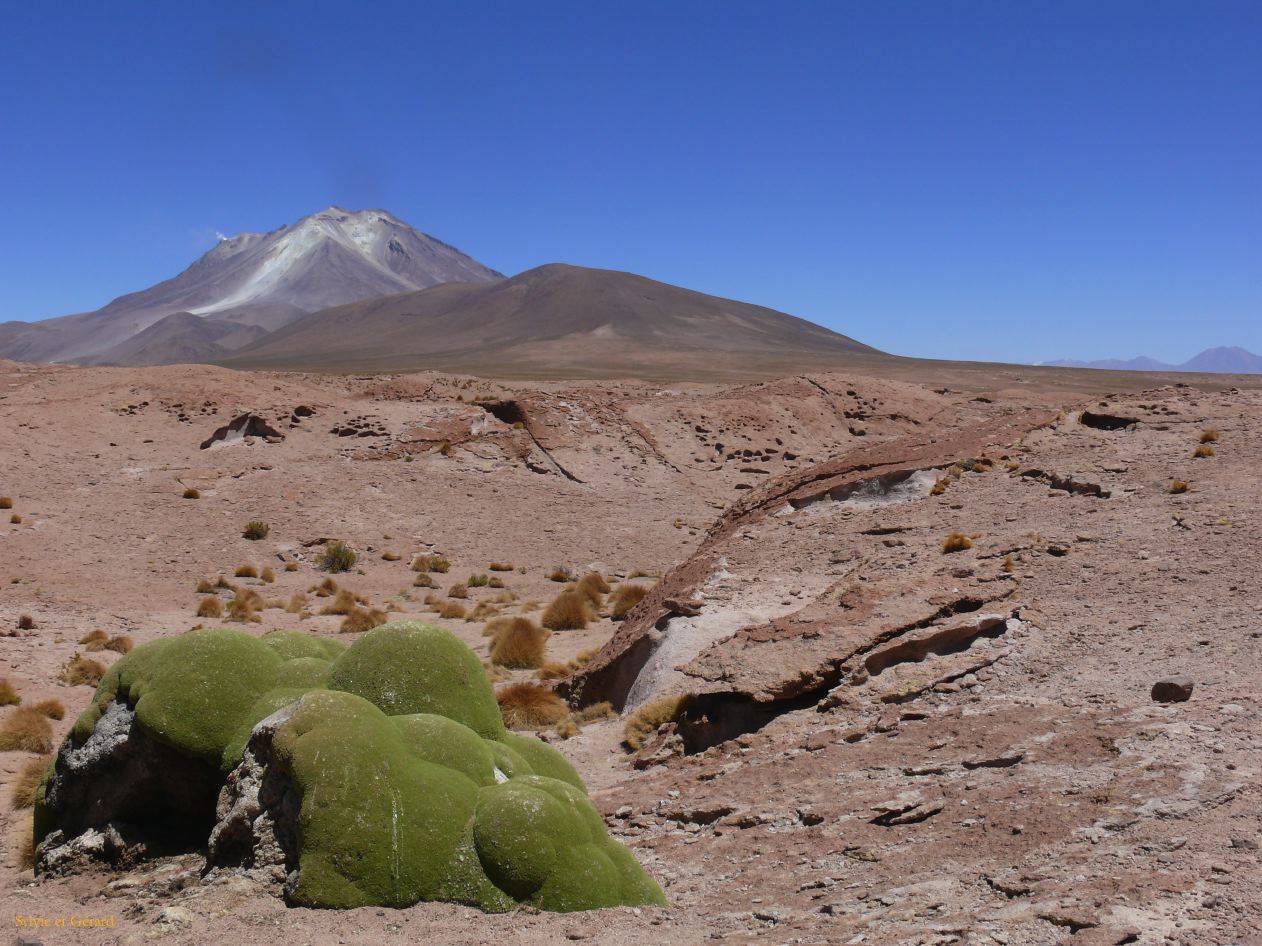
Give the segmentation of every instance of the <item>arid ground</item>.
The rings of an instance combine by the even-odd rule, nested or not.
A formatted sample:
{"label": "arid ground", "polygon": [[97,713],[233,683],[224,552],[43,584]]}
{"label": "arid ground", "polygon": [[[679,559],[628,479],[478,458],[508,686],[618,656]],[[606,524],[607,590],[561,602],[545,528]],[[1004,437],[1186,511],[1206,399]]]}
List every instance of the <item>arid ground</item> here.
{"label": "arid ground", "polygon": [[[483,622],[439,617],[423,600],[476,573],[498,576],[505,588],[472,587],[462,605],[535,616],[563,587],[548,576],[559,567],[652,588],[627,618],[551,635],[549,661],[587,660],[554,685],[576,709],[610,700],[621,716],[545,735],[578,766],[609,826],[665,888],[670,908],[555,915],[523,911],[493,916],[447,904],[334,912],[289,908],[269,890],[224,872],[203,877],[200,853],[37,881],[17,856],[30,809],[9,810],[10,787],[32,754],[0,753],[6,845],[0,888],[6,914],[67,924],[7,933],[43,943],[586,943],[1195,944],[1262,943],[1259,776],[1262,771],[1262,384],[1246,378],[1059,371],[912,362],[746,383],[518,382],[429,374],[359,377],[236,372],[207,366],[123,369],[0,364],[0,531],[0,669],[27,704],[53,698],[66,704],[59,741],[94,690],[58,679],[92,630],[144,642],[199,626],[197,582],[222,577],[280,604],[323,580],[315,562],[327,539],[342,539],[360,554],[356,569],[337,579],[379,609],[445,626],[486,656]],[[243,629],[291,628],[337,636],[343,618],[307,608],[269,607]],[[632,754],[622,743],[627,718],[674,696],[670,718]],[[413,585],[418,554],[449,559],[433,590]],[[1153,684],[1181,676],[1194,684],[1186,702],[1155,702]],[[232,577],[238,566],[273,569],[275,581]],[[251,519],[271,526],[262,540],[241,535]]]}

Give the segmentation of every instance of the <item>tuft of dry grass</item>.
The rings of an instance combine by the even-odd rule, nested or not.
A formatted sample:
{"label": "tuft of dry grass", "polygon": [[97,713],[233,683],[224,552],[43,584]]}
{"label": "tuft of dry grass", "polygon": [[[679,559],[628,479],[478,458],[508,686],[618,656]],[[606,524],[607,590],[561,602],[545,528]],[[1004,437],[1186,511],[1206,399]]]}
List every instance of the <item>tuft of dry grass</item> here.
{"label": "tuft of dry grass", "polygon": [[448,598],[464,599],[468,599],[468,587],[463,583],[457,583],[450,586],[447,591]]}
{"label": "tuft of dry grass", "polygon": [[500,578],[496,576],[491,576],[487,583],[487,587],[501,589],[506,587],[504,581]]}
{"label": "tuft of dry grass", "polygon": [[71,686],[82,685],[97,686],[106,671],[106,666],[93,659],[84,656],[76,652],[70,659],[58,676],[59,680]]}
{"label": "tuft of dry grass", "polygon": [[295,614],[299,614],[304,610],[308,603],[308,599],[307,595],[299,591],[293,593],[288,602],[285,609],[288,613]]}
{"label": "tuft of dry grass", "polygon": [[24,518],[19,514],[13,512],[9,520],[11,524],[21,524]]}
{"label": "tuft of dry grass", "polygon": [[572,716],[562,719],[555,727],[553,731],[557,737],[563,740],[567,740],[580,734],[581,728]]}
{"label": "tuft of dry grass", "polygon": [[31,705],[30,709],[35,712],[43,715],[50,719],[59,721],[65,718],[66,707],[61,701],[53,698],[43,700]]}
{"label": "tuft of dry grass", "polygon": [[412,583],[413,587],[426,588],[432,588],[436,587],[434,580],[428,573],[421,572],[416,574]]}
{"label": "tuft of dry grass", "polygon": [[257,520],[251,520],[245,527],[242,534],[243,538],[250,540],[260,540],[266,538],[270,532],[270,527],[267,523]]}
{"label": "tuft of dry grass", "polygon": [[264,567],[260,572],[259,577],[264,583],[273,583],[276,578],[275,574],[272,568],[268,567]]}
{"label": "tuft of dry grass", "polygon": [[21,704],[21,698],[12,683],[6,678],[0,678],[0,707],[13,705],[15,706]]}
{"label": "tuft of dry grass", "polygon": [[33,618],[33,617],[28,614],[21,614],[18,619],[17,626],[19,630],[32,630],[36,628],[36,623]]}
{"label": "tuft of dry grass", "polygon": [[24,819],[14,833],[15,858],[17,867],[23,871],[32,870],[35,866],[35,852],[33,819]]}
{"label": "tuft of dry grass", "polygon": [[196,616],[200,618],[206,618],[217,619],[222,617],[224,613],[224,608],[221,600],[217,597],[203,597],[199,603],[196,612]]}
{"label": "tuft of dry grass", "polygon": [[647,595],[649,589],[642,585],[638,585],[628,582],[624,582],[615,590],[610,600],[611,610],[610,615],[613,620],[618,621],[623,620],[629,611]]}
{"label": "tuft of dry grass", "polygon": [[110,650],[122,654],[127,654],[135,647],[134,641],[129,635],[117,635],[111,638],[105,644],[103,649]]}
{"label": "tuft of dry grass", "polygon": [[360,598],[348,589],[342,588],[337,591],[332,601],[321,609],[320,613],[326,615],[349,615],[360,602]]}
{"label": "tuft of dry grass", "polygon": [[499,572],[510,572],[514,570],[513,564],[501,562],[493,562],[488,565],[488,571]]}
{"label": "tuft of dry grass", "polygon": [[474,574],[469,576],[466,582],[467,586],[471,588],[478,587],[484,587],[488,585],[490,580],[488,575],[484,574]]}
{"label": "tuft of dry grass", "polygon": [[1215,456],[1216,451],[1215,451],[1214,447],[1208,444],[1201,444],[1194,449],[1193,458],[1207,458]]}
{"label": "tuft of dry grass", "polygon": [[438,604],[438,616],[442,618],[451,620],[464,619],[467,613],[465,607],[456,601],[448,601]]}
{"label": "tuft of dry grass", "polygon": [[0,724],[0,751],[20,751],[44,754],[49,753],[53,746],[53,729],[47,717],[27,707],[17,707]]}
{"label": "tuft of dry grass", "polygon": [[203,579],[198,580],[195,590],[198,594],[214,594],[217,590],[216,584],[208,579]]}
{"label": "tuft of dry grass", "polygon": [[445,558],[435,555],[422,555],[414,558],[411,567],[413,571],[431,573],[446,573],[450,568],[450,562]]}
{"label": "tuft of dry grass", "polygon": [[199,490],[195,488],[189,487],[184,490],[182,494],[182,498],[188,500],[195,500],[201,498],[201,494]]}
{"label": "tuft of dry grass", "polygon": [[1010,554],[1005,556],[1005,558],[1002,564],[1002,570],[1007,573],[1013,572],[1015,568],[1015,562],[1012,556]]}
{"label": "tuft of dry grass", "polygon": [[1203,444],[1213,443],[1219,440],[1220,432],[1215,428],[1209,428],[1202,430],[1200,435],[1199,442]]}
{"label": "tuft of dry grass", "polygon": [[234,590],[234,588],[223,575],[219,575],[215,583],[215,588],[225,590]]}
{"label": "tuft of dry grass", "polygon": [[548,572],[546,576],[548,580],[560,583],[566,583],[574,580],[574,575],[573,570],[566,566],[557,566]]}
{"label": "tuft of dry grass", "polygon": [[1190,485],[1187,481],[1176,479],[1172,481],[1169,491],[1172,494],[1182,494],[1188,492]]}
{"label": "tuft of dry grass", "polygon": [[322,582],[310,588],[309,592],[313,593],[318,597],[328,597],[334,594],[338,591],[338,584],[331,578],[325,578]]}
{"label": "tuft of dry grass", "polygon": [[[516,600],[516,596],[511,590],[505,589],[488,599],[494,603],[502,605],[511,603]],[[491,587],[495,587],[493,583]]]}
{"label": "tuft of dry grass", "polygon": [[43,754],[27,761],[20,770],[14,781],[9,801],[13,810],[19,810],[33,807],[39,785],[45,772],[54,758],[52,754]]}
{"label": "tuft of dry grass", "polygon": [[109,639],[109,635],[104,631],[100,629],[94,629],[79,639],[78,643],[85,646],[90,650],[94,649],[99,650]]}
{"label": "tuft of dry grass", "polygon": [[502,668],[494,666],[489,663],[484,663],[483,668],[492,685],[501,682],[510,678],[511,674]]}
{"label": "tuft of dry grass", "polygon": [[581,652],[569,661],[565,663],[553,662],[547,662],[540,667],[537,677],[542,680],[553,680],[567,677],[580,670],[600,651],[598,647]]}
{"label": "tuft of dry grass", "polygon": [[584,629],[592,618],[587,599],[576,591],[565,591],[558,595],[549,605],[542,616],[541,623],[547,629],[556,631]]}
{"label": "tuft of dry grass", "polygon": [[486,623],[482,631],[482,636],[494,638],[508,628],[515,619],[507,616],[496,617]]}
{"label": "tuft of dry grass", "polygon": [[594,608],[599,608],[603,603],[605,594],[609,593],[610,586],[603,576],[596,572],[589,572],[577,584],[575,590],[586,598]]}
{"label": "tuft of dry grass", "polygon": [[387,622],[388,616],[386,612],[377,608],[365,608],[356,606],[345,616],[339,628],[339,633],[357,633],[364,632]]}
{"label": "tuft of dry grass", "polygon": [[243,565],[237,567],[234,572],[234,577],[241,578],[258,578],[259,574],[258,569],[252,565]]}
{"label": "tuft of dry grass", "polygon": [[941,551],[945,554],[957,552],[969,549],[973,547],[973,542],[968,536],[958,532],[952,532],[944,541]]}
{"label": "tuft of dry grass", "polygon": [[488,602],[479,602],[466,618],[469,621],[483,621],[499,614],[499,608]]}
{"label": "tuft of dry grass", "polygon": [[402,556],[401,554],[393,551],[384,551],[381,557],[383,561],[393,562],[401,560]]}
{"label": "tuft of dry grass", "polygon": [[0,510],[8,510],[13,508],[13,502],[12,497],[0,497]]}
{"label": "tuft of dry grass", "polygon": [[535,623],[524,617],[511,618],[507,624],[493,636],[490,652],[491,663],[511,669],[538,669],[544,662],[548,632]]}
{"label": "tuft of dry grass", "polygon": [[523,613],[530,613],[539,610],[543,607],[542,603],[536,600],[529,600],[524,602],[519,606],[519,610]]}
{"label": "tuft of dry grass", "polygon": [[259,594],[251,589],[239,589],[233,599],[228,602],[227,609],[227,619],[234,622],[245,623],[261,623],[261,619],[256,612],[265,608],[265,603]]}
{"label": "tuft of dry grass", "polygon": [[515,683],[498,690],[496,696],[505,725],[511,729],[522,729],[539,728],[554,725],[567,717],[569,713],[567,704],[551,690],[530,683]]}
{"label": "tuft of dry grass", "polygon": [[624,742],[631,751],[638,751],[662,724],[675,721],[684,707],[686,697],[679,695],[669,695],[657,699],[643,705],[628,718],[624,727]]}
{"label": "tuft of dry grass", "polygon": [[930,495],[937,496],[945,493],[951,481],[948,477],[944,477],[936,480],[930,490]]}
{"label": "tuft of dry grass", "polygon": [[299,570],[299,564],[296,562],[287,562],[284,567],[284,572],[295,572]]}

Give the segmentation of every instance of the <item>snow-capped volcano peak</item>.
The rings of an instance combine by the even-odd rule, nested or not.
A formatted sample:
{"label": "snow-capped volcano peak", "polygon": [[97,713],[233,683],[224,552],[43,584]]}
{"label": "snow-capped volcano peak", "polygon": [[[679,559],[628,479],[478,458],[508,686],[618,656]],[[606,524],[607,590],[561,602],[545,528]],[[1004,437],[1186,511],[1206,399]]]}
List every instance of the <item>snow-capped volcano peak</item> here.
{"label": "snow-capped volcano peak", "polygon": [[82,358],[112,347],[171,314],[185,312],[273,329],[309,312],[346,303],[422,289],[444,282],[481,282],[501,278],[501,274],[380,209],[352,211],[333,206],[267,233],[244,232],[225,237],[178,276],[145,290],[120,297],[94,313],[78,317],[74,332],[40,336],[40,357],[55,361]]}

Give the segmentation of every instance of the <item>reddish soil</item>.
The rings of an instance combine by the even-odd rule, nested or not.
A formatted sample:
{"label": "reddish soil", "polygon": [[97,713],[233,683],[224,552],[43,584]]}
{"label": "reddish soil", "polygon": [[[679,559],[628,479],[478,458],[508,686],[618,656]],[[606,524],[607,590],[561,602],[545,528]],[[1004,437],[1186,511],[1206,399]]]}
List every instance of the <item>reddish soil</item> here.
{"label": "reddish soil", "polygon": [[[1262,742],[1257,695],[1262,674],[1262,520],[1262,392],[1239,379],[1172,378],[924,364],[901,381],[861,374],[821,374],[762,383],[504,382],[430,374],[366,378],[240,373],[209,367],[102,369],[0,364],[0,494],[14,501],[0,516],[0,671],[29,703],[54,696],[68,706],[59,739],[93,694],[56,678],[93,628],[143,642],[197,625],[195,584],[247,564],[274,569],[276,582],[229,578],[282,601],[315,585],[322,539],[341,538],[361,553],[358,568],[338,580],[380,607],[445,626],[486,655],[481,623],[436,618],[408,566],[413,555],[440,553],[452,562],[437,591],[472,574],[498,575],[516,598],[502,613],[528,613],[563,587],[547,576],[559,565],[656,586],[627,619],[551,636],[550,661],[601,649],[580,673],[557,684],[575,706],[610,699],[625,717],[588,724],[572,739],[545,733],[578,765],[609,825],[665,887],[670,909],[492,916],[444,904],[339,913],[293,909],[240,877],[202,883],[198,852],[128,870],[37,881],[12,855],[28,811],[8,811],[9,786],[30,754],[0,753],[7,844],[0,894],[15,917],[111,917],[113,927],[14,930],[46,944],[73,943],[554,943],[743,943],[1256,944],[1262,907],[1258,789]],[[686,695],[681,712],[634,755],[620,745],[626,715],[667,695]],[[341,617],[267,609],[251,633],[282,626],[335,636]],[[1195,682],[1187,703],[1154,703],[1152,684],[1180,674]],[[199,446],[244,413],[258,416],[251,435]],[[1213,457],[1193,459],[1202,430],[1217,428]],[[259,542],[240,535],[253,518],[272,527]],[[472,588],[466,605],[492,600],[500,589]],[[957,531],[972,547],[946,554],[942,544]]]}

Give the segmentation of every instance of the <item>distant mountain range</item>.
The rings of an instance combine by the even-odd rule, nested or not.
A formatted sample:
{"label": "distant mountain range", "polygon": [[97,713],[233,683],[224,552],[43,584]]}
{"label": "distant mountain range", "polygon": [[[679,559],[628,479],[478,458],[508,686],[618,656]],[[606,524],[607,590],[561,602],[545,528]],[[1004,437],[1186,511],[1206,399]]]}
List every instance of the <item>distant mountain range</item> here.
{"label": "distant mountain range", "polygon": [[1127,360],[1114,359],[1093,361],[1060,360],[1042,363],[1051,366],[1137,371],[1173,371],[1242,374],[1262,373],[1262,357],[1240,347],[1224,346],[1207,349],[1181,364],[1169,364],[1142,356]]}
{"label": "distant mountain range", "polygon": [[353,212],[333,207],[266,234],[247,233],[223,240],[182,273],[149,289],[123,296],[96,311],[37,322],[0,323],[0,359],[128,366],[210,362],[242,368],[391,371],[436,369],[537,375],[691,377],[755,368],[761,373],[828,367],[853,357],[889,357],[848,337],[776,310],[711,296],[627,273],[550,263],[509,278],[381,210]]}

